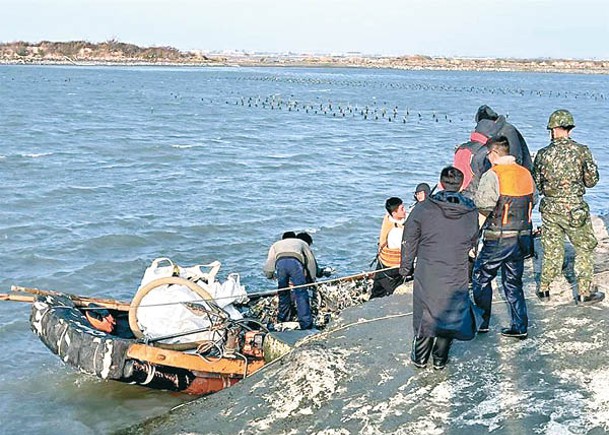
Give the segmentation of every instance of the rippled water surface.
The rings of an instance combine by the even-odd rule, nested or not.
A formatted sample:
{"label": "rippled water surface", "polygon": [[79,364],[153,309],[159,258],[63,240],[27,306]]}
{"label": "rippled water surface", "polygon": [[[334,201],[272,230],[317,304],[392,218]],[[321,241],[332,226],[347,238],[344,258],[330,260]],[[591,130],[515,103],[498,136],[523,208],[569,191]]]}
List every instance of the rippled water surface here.
{"label": "rippled water surface", "polygon": [[[14,284],[130,300],[149,261],[164,255],[184,265],[222,261],[221,280],[230,272],[238,272],[250,292],[272,288],[260,273],[268,247],[284,230],[310,230],[320,263],[335,266],[340,276],[366,270],[374,255],[385,198],[397,195],[410,202],[415,185],[423,181],[434,184],[440,169],[451,161],[454,146],[467,139],[477,107],[487,103],[521,129],[533,153],[549,142],[545,125],[550,111],[565,107],[574,113],[577,125],[573,138],[589,145],[600,165],[601,183],[587,195],[595,214],[609,211],[607,180],[609,111],[609,76],[513,73],[417,72],[346,69],[157,68],[0,66],[0,187],[3,197],[0,218],[0,292]],[[27,304],[0,303],[0,397],[1,433],[103,433],[163,412],[191,398],[117,383],[103,382],[63,366],[29,330]]]}

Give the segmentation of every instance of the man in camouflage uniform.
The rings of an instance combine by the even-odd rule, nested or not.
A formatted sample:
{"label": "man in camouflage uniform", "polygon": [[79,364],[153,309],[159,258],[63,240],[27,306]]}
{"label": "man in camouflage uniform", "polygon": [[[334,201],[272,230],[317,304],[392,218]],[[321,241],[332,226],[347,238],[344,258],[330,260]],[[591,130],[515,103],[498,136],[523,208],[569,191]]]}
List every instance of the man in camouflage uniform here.
{"label": "man in camouflage uniform", "polygon": [[542,300],[550,298],[549,287],[554,278],[561,273],[564,257],[564,240],[567,235],[575,250],[575,272],[578,284],[578,301],[587,304],[599,302],[604,299],[604,293],[592,289],[593,267],[593,250],[598,245],[594,235],[588,206],[583,197],[586,188],[594,187],[599,180],[598,168],[588,147],[577,143],[568,136],[575,125],[572,114],[566,110],[557,110],[551,114],[547,127],[551,132],[552,141],[548,146],[539,150],[534,160],[533,177],[538,189],[543,196],[540,206],[542,221],[542,244],[544,251],[540,286],[536,295]]}

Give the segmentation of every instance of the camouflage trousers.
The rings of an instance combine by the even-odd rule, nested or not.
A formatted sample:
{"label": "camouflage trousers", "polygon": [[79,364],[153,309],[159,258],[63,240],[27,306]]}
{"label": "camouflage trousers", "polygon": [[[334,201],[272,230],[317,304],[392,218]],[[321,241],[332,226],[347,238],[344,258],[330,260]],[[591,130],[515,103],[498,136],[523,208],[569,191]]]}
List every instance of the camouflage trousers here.
{"label": "camouflage trousers", "polygon": [[598,243],[593,231],[591,220],[589,214],[582,226],[576,227],[570,225],[569,215],[544,212],[542,216],[542,235],[541,239],[544,252],[542,264],[540,292],[548,290],[551,283],[561,272],[564,259],[565,234],[575,249],[575,260],[574,269],[578,284],[578,291],[581,296],[589,296],[593,276],[593,252]]}

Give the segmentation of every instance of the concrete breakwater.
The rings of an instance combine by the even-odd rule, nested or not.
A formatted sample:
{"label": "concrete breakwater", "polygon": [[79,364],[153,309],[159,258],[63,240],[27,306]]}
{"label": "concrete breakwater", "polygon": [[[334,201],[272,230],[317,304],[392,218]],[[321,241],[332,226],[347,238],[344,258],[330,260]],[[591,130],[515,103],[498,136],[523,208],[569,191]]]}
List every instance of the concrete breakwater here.
{"label": "concrete breakwater", "polygon": [[[183,405],[164,415],[127,429],[121,433],[212,433],[216,434],[243,433],[312,433],[335,434],[362,433],[543,433],[603,433],[609,430],[609,366],[605,350],[609,344],[609,315],[607,302],[591,307],[574,306],[570,281],[572,272],[573,252],[567,248],[565,277],[555,282],[550,303],[539,303],[534,295],[540,259],[527,261],[524,280],[530,319],[529,339],[520,341],[499,336],[499,328],[509,323],[505,302],[496,290],[490,333],[468,342],[455,342],[448,368],[442,371],[418,370],[409,362],[412,302],[411,293],[374,300],[359,306],[346,309],[335,323],[318,336],[306,338],[291,353],[230,389]],[[599,241],[595,261],[595,279],[601,290],[608,291],[609,267],[609,238],[606,217],[593,219]]]}

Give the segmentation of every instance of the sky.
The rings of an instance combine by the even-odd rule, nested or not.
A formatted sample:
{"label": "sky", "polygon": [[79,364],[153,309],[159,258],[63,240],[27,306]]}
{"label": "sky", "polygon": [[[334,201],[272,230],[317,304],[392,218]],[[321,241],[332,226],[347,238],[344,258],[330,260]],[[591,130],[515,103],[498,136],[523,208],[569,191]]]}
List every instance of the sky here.
{"label": "sky", "polygon": [[269,52],[336,54],[359,52],[365,54],[483,57],[609,59],[609,1],[603,0],[121,0],[0,0],[0,42],[49,40],[54,41],[81,40],[100,42],[112,39],[144,46],[172,46],[181,50]]}

